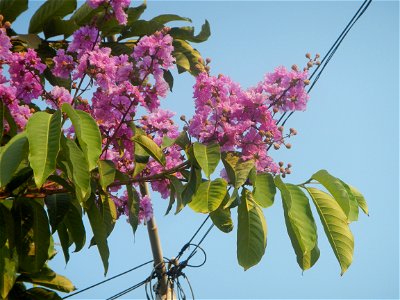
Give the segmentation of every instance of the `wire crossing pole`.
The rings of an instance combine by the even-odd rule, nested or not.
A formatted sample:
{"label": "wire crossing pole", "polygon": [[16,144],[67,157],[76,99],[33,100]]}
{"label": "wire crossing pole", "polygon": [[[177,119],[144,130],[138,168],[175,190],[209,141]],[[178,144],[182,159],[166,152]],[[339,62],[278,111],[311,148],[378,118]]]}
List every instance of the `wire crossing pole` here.
{"label": "wire crossing pole", "polygon": [[[158,228],[154,216],[146,223],[153,257],[154,261],[154,266],[159,277],[158,284],[156,292],[157,299],[164,300],[171,299],[176,299],[174,291],[171,288],[168,283],[168,279],[166,273],[166,268],[162,251],[161,243],[158,232]],[[142,196],[150,196],[147,183],[145,182],[140,184],[140,189]]]}

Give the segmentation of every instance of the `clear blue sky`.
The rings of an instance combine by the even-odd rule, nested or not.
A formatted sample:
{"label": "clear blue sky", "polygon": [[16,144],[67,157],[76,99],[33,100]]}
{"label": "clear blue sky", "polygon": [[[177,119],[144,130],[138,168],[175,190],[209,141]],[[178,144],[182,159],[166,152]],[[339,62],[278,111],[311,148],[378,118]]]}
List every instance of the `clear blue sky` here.
{"label": "clear blue sky", "polygon": [[[302,182],[317,170],[323,168],[355,186],[364,193],[370,208],[370,218],[360,214],[360,221],[350,225],[356,239],[354,261],[344,276],[340,278],[340,268],[326,238],[316,213],[321,256],[315,267],[301,275],[285,228],[282,209],[279,196],[273,206],[265,211],[268,225],[268,243],[266,254],[260,264],[245,272],[238,265],[236,259],[236,233],[224,234],[214,229],[203,244],[209,259],[203,268],[185,270],[194,288],[196,298],[240,298],[244,299],[277,298],[295,299],[302,298],[385,298],[398,299],[399,295],[399,122],[399,47],[399,2],[375,1],[344,41],[312,92],[308,110],[294,115],[288,126],[297,128],[299,134],[291,142],[294,148],[277,152],[275,159],[293,163],[293,174],[286,180],[295,183]],[[213,74],[224,73],[245,86],[253,85],[261,79],[264,73],[279,65],[305,64],[305,52],[324,54],[359,7],[361,1],[338,1],[334,2],[316,1],[273,2],[267,1],[182,2],[150,1],[144,17],[167,13],[173,13],[192,18],[198,28],[206,18],[211,23],[212,35],[209,42],[197,45],[203,56],[212,58],[212,70]],[[146,228],[140,227],[134,240],[129,226],[122,217],[109,240],[111,251],[109,277],[152,258]],[[154,206],[165,256],[174,257],[204,219],[187,208],[178,215],[163,216],[168,203],[153,193]],[[51,264],[54,269],[67,276],[81,289],[103,279],[103,269],[96,249],[92,248],[73,255],[66,268],[61,251]],[[174,92],[163,103],[163,108],[178,109],[177,115],[193,113],[192,87],[194,80],[189,75],[175,76]],[[104,299],[144,279],[151,272],[150,268],[144,268],[80,295],[76,299]],[[145,298],[144,288],[126,295],[126,298]],[[27,27],[28,18],[19,19],[18,28]],[[39,1],[30,1],[33,8],[38,6]]]}

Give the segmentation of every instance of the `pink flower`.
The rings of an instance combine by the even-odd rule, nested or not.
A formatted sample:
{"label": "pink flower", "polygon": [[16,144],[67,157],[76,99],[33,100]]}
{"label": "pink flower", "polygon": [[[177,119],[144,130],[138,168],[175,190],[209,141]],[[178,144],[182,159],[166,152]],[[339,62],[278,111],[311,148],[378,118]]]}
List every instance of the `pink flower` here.
{"label": "pink flower", "polygon": [[57,109],[64,103],[71,103],[72,101],[72,97],[69,91],[64,88],[65,87],[54,86],[50,94],[52,97],[52,99],[48,99],[47,101],[50,105],[52,108]]}
{"label": "pink flower", "polygon": [[146,221],[147,223],[153,216],[153,212],[152,203],[150,197],[146,195],[147,196],[142,197],[140,201],[140,202],[139,221],[142,222]]}
{"label": "pink flower", "polygon": [[[10,39],[7,35],[6,30],[5,28],[0,28],[0,61],[5,61],[9,59],[11,55],[11,53],[10,49],[12,45],[11,44]],[[1,62],[0,65],[1,67]]]}
{"label": "pink flower", "polygon": [[70,52],[77,52],[79,59],[86,51],[90,51],[97,48],[99,44],[100,40],[99,35],[99,31],[97,28],[93,27],[87,25],[87,26],[82,27],[77,30],[73,33],[73,37],[71,42],[69,45],[67,50]]}
{"label": "pink flower", "polygon": [[68,55],[65,54],[65,50],[64,49],[60,49],[57,51],[57,55],[53,58],[54,63],[55,63],[54,67],[52,71],[54,75],[63,78],[68,78],[70,77],[72,72],[75,68],[75,63],[72,56]]}

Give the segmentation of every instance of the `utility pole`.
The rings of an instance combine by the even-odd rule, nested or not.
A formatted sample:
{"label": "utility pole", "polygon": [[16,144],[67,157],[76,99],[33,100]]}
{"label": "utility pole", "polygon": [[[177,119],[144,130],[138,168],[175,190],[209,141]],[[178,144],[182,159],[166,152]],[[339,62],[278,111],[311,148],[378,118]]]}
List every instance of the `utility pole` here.
{"label": "utility pole", "polygon": [[[156,270],[159,280],[157,284],[156,295],[156,299],[163,300],[175,300],[176,298],[175,294],[172,288],[170,287],[166,273],[166,268],[162,251],[161,242],[159,237],[157,225],[154,216],[146,223],[153,257],[154,261],[154,266]],[[140,189],[142,196],[149,195],[148,187],[147,182],[140,184]]]}

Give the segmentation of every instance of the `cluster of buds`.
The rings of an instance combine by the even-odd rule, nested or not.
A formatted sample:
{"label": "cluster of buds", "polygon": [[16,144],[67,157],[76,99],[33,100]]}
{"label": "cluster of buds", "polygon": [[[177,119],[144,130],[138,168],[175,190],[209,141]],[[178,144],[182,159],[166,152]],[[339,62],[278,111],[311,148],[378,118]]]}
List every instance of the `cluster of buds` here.
{"label": "cluster of buds", "polygon": [[284,163],[285,162],[280,161],[278,164],[279,166],[279,170],[282,177],[285,178],[287,174],[288,175],[291,174],[291,170],[292,164],[290,163],[287,164],[285,168]]}
{"label": "cluster of buds", "polygon": [[[289,130],[289,134],[283,135],[282,136],[281,140],[273,142],[273,146],[275,150],[279,150],[282,144],[288,149],[291,149],[292,145],[291,144],[286,142],[285,139],[289,138],[295,135],[297,135],[297,130],[293,128],[290,128]],[[279,126],[278,129],[282,134],[284,131],[284,126]],[[288,174],[290,174],[289,172]]]}

